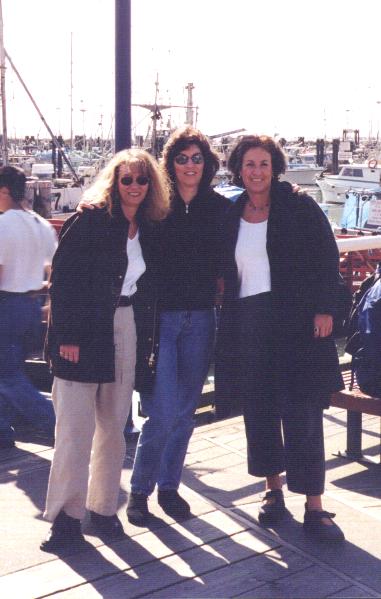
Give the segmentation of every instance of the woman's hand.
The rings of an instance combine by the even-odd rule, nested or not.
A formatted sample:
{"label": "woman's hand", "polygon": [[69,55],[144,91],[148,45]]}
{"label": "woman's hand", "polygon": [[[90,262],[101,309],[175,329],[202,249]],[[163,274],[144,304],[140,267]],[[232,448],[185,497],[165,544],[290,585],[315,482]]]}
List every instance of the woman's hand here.
{"label": "woman's hand", "polygon": [[79,346],[73,345],[60,345],[59,350],[60,356],[61,358],[69,361],[74,363],[78,363],[79,361],[79,354],[80,350]]}
{"label": "woman's hand", "polygon": [[77,206],[76,211],[80,213],[83,213],[83,209],[88,209],[92,210],[95,208],[94,204],[81,200]]}
{"label": "woman's hand", "polygon": [[332,333],[333,325],[333,319],[331,315],[325,314],[316,314],[314,318],[314,337],[317,338],[321,337],[323,338],[328,336]]}

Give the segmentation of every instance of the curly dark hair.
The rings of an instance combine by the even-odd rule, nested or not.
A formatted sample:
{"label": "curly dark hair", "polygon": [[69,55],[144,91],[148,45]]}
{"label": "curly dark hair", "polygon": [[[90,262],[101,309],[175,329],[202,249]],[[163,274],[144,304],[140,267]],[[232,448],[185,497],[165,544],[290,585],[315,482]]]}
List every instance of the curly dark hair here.
{"label": "curly dark hair", "polygon": [[280,174],[285,172],[287,165],[287,158],[282,148],[279,143],[269,136],[263,135],[244,135],[237,142],[230,155],[228,162],[228,168],[231,172],[233,176],[232,183],[239,186],[242,186],[242,180],[240,174],[245,153],[252,148],[261,148],[266,151],[271,155],[273,178],[278,181]]}
{"label": "curly dark hair", "polygon": [[200,184],[200,189],[208,188],[211,184],[212,180],[220,166],[218,157],[216,153],[212,148],[209,139],[202,133],[190,125],[176,129],[171,135],[164,146],[163,153],[163,165],[174,187],[176,184],[176,180],[174,162],[174,158],[185,149],[194,144],[200,149],[204,159],[204,168],[202,178]]}

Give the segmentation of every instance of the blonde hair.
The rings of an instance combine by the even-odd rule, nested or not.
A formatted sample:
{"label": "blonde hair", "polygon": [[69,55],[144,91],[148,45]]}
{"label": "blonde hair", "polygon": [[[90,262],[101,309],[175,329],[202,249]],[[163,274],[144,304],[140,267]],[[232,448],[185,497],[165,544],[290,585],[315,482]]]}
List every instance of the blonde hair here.
{"label": "blonde hair", "polygon": [[156,221],[162,220],[167,216],[170,206],[170,186],[167,175],[154,158],[147,151],[140,149],[125,149],[115,154],[105,167],[101,170],[93,184],[84,192],[83,201],[102,206],[107,206],[109,212],[111,213],[116,203],[119,203],[118,182],[118,173],[121,166],[125,165],[135,170],[149,178],[149,185],[147,194],[140,208],[147,220]]}

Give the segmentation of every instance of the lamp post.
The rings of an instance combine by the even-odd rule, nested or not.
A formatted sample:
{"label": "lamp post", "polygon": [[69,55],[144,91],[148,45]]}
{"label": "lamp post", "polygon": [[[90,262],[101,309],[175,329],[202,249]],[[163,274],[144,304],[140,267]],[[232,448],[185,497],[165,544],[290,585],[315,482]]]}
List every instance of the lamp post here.
{"label": "lamp post", "polygon": [[349,129],[349,117],[350,109],[346,109],[346,128]]}
{"label": "lamp post", "polygon": [[131,147],[131,0],[115,0],[115,152]]}

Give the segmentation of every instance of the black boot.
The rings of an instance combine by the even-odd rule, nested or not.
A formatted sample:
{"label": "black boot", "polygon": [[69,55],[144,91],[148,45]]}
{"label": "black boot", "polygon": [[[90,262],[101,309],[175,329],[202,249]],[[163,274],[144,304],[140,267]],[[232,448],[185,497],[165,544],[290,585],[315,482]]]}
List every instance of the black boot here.
{"label": "black boot", "polygon": [[124,529],[121,522],[116,514],[109,516],[105,516],[97,513],[93,511],[90,511],[90,520],[99,535],[105,537],[112,539],[121,539],[125,537]]}
{"label": "black boot", "polygon": [[166,514],[167,514],[176,520],[177,519],[182,519],[189,518],[191,514],[190,507],[188,503],[180,496],[177,490],[173,489],[158,489],[158,502]]}
{"label": "black boot", "polygon": [[[278,524],[284,517],[286,513],[286,510],[283,493],[281,489],[274,489],[266,492],[262,498],[262,502],[258,512],[258,519],[261,524],[265,526],[272,526]],[[269,499],[274,499],[271,502],[267,501]]]}
{"label": "black boot", "polygon": [[87,545],[87,544],[81,530],[81,521],[67,515],[64,511],[60,511],[60,512],[54,521],[46,539],[40,544],[40,549],[47,552],[55,552],[67,548],[76,548]]}
{"label": "black boot", "polygon": [[128,499],[127,510],[126,509],[128,521],[133,524],[139,526],[145,526],[150,518],[150,514],[147,503],[148,498],[145,494],[135,493],[131,492]]}

